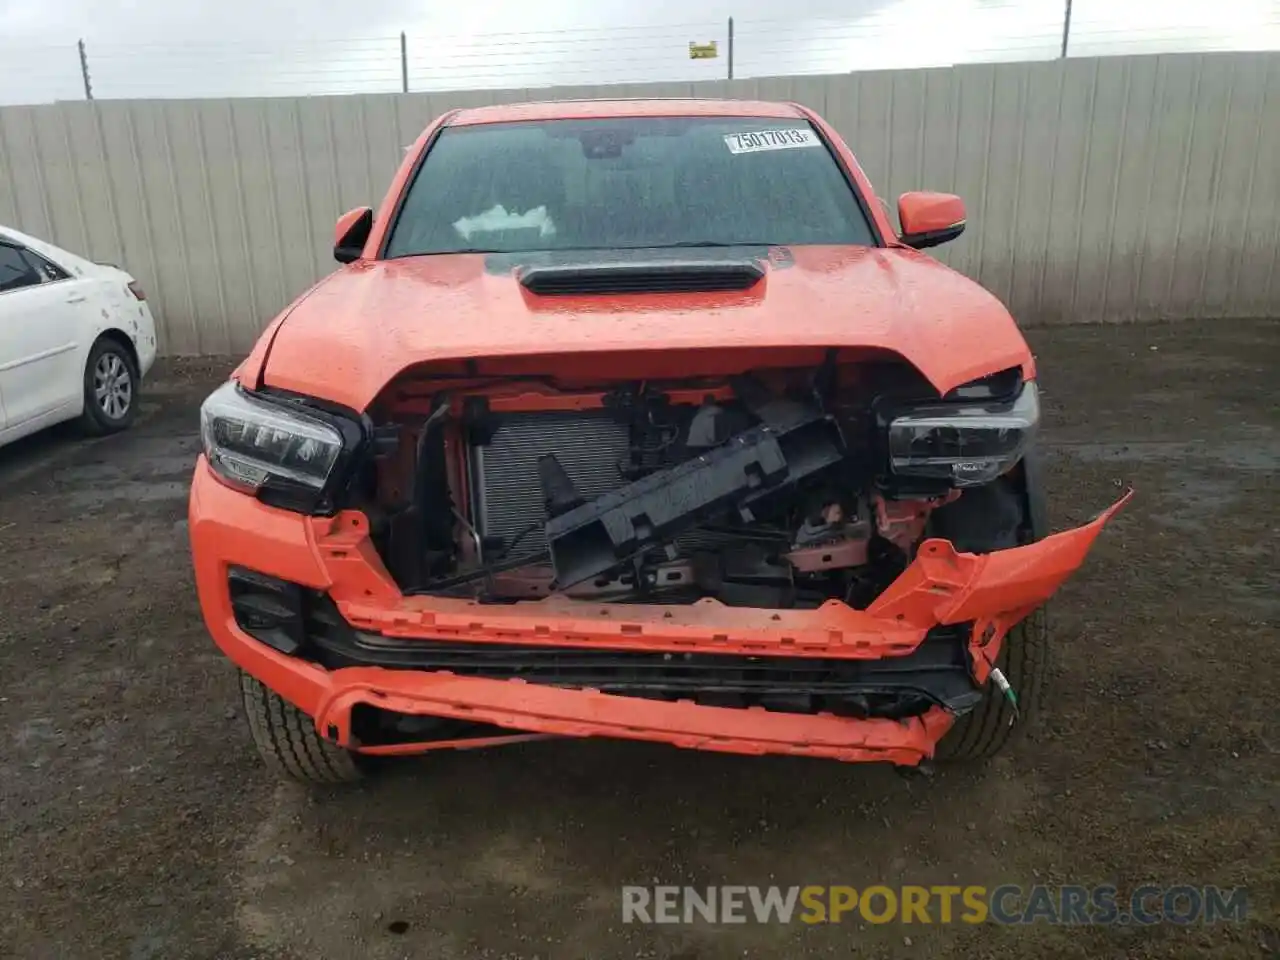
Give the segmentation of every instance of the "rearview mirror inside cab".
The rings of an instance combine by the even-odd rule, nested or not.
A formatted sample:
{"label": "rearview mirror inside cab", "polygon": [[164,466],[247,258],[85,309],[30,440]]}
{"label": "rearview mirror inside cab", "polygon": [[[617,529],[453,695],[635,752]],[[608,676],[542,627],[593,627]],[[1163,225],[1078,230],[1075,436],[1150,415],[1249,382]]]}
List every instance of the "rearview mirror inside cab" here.
{"label": "rearview mirror inside cab", "polygon": [[350,263],[360,258],[371,231],[373,223],[373,210],[369,207],[359,207],[346,212],[338,220],[335,227],[335,238],[333,252],[334,258],[340,263]]}
{"label": "rearview mirror inside cab", "polygon": [[899,240],[906,245],[918,249],[933,247],[954,239],[962,234],[965,228],[966,214],[964,204],[960,197],[951,194],[928,192],[910,192],[902,194],[898,202],[899,220],[902,232]]}

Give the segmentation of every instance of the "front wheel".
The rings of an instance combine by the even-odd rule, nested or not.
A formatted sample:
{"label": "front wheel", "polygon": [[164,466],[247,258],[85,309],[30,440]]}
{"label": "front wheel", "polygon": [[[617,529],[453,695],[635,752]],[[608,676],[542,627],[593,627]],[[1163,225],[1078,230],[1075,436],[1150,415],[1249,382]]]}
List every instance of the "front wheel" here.
{"label": "front wheel", "polygon": [[90,351],[84,374],[84,408],[80,420],[81,427],[87,434],[100,435],[120,431],[129,426],[135,418],[138,398],[139,373],[131,351],[118,340],[103,336],[96,341]]}
{"label": "front wheel", "polygon": [[[971,712],[960,717],[938,745],[936,753],[939,760],[979,760],[995,756],[1038,713],[1049,657],[1049,638],[1045,608],[1040,607],[1006,634],[996,666],[1004,675],[1018,700],[1017,717],[1011,704],[990,679],[986,686],[984,698]],[[958,500],[937,510],[931,519],[931,533],[949,539],[958,550],[981,554],[1033,542],[1046,535],[1037,459],[1029,456],[1019,476],[1001,479],[989,485],[965,491]]]}
{"label": "front wheel", "polygon": [[356,755],[322,738],[317,731],[311,718],[247,673],[240,673],[243,702],[253,740],[265,762],[275,772],[305,783],[326,784],[353,782],[362,779],[363,772]]}
{"label": "front wheel", "polygon": [[978,760],[993,757],[1003,749],[1017,731],[1033,718],[1038,711],[1049,654],[1048,634],[1043,609],[1036,611],[1009,631],[1004,638],[997,666],[1005,676],[1018,699],[1018,714],[1016,719],[1009,701],[996,688],[994,682],[988,681],[986,696],[972,711],[959,718],[938,745],[936,755],[939,760]]}

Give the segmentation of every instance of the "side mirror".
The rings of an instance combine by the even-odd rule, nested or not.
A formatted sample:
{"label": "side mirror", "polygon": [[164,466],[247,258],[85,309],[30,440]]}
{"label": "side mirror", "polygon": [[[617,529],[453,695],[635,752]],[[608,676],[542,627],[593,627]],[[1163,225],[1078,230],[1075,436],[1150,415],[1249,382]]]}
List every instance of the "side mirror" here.
{"label": "side mirror", "polygon": [[902,231],[900,241],[907,246],[917,249],[929,248],[951,241],[963,233],[966,223],[966,213],[964,204],[960,197],[950,194],[927,192],[908,192],[900,196],[898,204],[899,220]]}
{"label": "side mirror", "polygon": [[333,255],[338,263],[350,263],[360,258],[373,226],[373,210],[369,207],[354,208],[343,214],[338,220],[335,227],[335,239]]}

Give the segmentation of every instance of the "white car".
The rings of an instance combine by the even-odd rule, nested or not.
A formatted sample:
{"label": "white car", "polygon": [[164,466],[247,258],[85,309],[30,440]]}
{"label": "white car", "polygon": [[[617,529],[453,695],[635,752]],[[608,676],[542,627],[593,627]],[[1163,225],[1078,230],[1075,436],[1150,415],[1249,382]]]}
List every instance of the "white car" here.
{"label": "white car", "polygon": [[150,370],[157,352],[154,321],[143,292],[131,275],[113,266],[94,263],[12,229],[0,226],[0,446],[53,424],[78,418],[85,431],[98,435],[126,428],[136,415],[141,378]]}

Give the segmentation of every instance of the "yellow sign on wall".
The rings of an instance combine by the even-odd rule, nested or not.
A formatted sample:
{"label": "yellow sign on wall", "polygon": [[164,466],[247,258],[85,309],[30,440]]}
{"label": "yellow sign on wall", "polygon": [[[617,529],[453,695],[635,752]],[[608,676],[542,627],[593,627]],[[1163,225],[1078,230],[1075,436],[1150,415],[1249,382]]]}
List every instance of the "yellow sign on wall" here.
{"label": "yellow sign on wall", "polygon": [[689,54],[691,59],[713,59],[718,57],[718,50],[717,41],[712,40],[708,43],[701,44],[692,42],[689,43]]}

